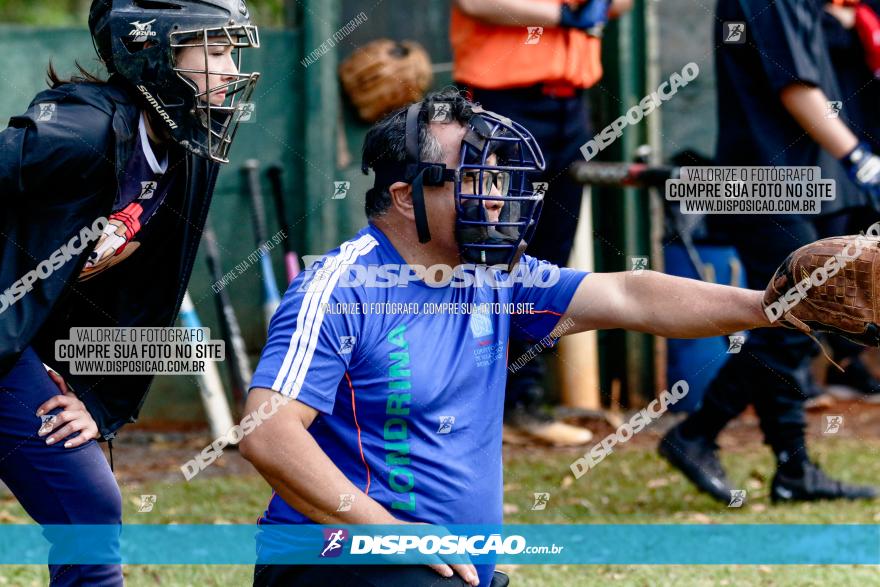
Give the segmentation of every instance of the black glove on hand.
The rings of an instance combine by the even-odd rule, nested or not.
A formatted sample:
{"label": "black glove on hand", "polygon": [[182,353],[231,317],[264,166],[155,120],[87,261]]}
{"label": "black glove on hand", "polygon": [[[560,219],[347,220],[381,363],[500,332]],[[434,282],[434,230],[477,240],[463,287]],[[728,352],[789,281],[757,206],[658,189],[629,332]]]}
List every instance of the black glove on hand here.
{"label": "black glove on hand", "polygon": [[861,143],[851,152],[841,160],[850,179],[867,194],[874,209],[880,212],[880,158],[872,152],[867,144]]}

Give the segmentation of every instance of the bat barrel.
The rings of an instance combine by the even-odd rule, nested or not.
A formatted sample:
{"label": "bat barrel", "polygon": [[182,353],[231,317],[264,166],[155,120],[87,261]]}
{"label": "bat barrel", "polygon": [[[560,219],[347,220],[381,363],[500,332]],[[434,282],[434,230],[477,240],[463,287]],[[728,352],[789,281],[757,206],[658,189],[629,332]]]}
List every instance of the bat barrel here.
{"label": "bat barrel", "polygon": [[285,237],[283,241],[283,249],[285,253],[285,266],[288,283],[292,281],[299,273],[299,261],[291,242],[292,238],[285,205],[282,179],[283,169],[278,165],[271,165],[267,171],[267,176],[270,182],[275,202],[279,225],[284,233]]}
{"label": "bat barrel", "polygon": [[255,159],[249,159],[243,164],[242,171],[244,173],[248,192],[252,203],[252,215],[257,246],[262,246],[268,238],[266,227],[265,214],[260,183],[259,172],[260,162]]}
{"label": "bat barrel", "polygon": [[247,189],[251,198],[254,227],[257,245],[260,249],[260,264],[262,272],[264,314],[268,325],[272,316],[280,303],[280,295],[272,266],[269,247],[264,246],[268,238],[266,227],[265,212],[259,174],[260,162],[255,159],[248,159],[243,165],[242,170],[247,181]]}
{"label": "bat barrel", "polygon": [[[205,411],[207,415],[212,435],[216,438],[226,435],[233,425],[233,420],[220,377],[216,363],[212,361],[208,361],[204,372],[197,378]],[[183,326],[190,328],[201,328],[202,324],[188,291],[184,295],[180,311],[180,319]]]}
{"label": "bat barrel", "polygon": [[637,163],[615,162],[578,162],[571,166],[570,174],[573,179],[581,184],[588,185],[614,187],[663,187],[666,180],[677,177],[679,173],[679,168],[671,166],[651,166]]}

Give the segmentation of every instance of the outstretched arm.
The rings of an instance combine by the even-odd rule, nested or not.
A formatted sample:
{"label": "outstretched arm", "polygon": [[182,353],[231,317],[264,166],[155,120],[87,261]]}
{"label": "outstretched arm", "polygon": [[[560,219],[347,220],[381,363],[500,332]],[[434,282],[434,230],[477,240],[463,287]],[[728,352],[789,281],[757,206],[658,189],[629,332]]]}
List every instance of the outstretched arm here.
{"label": "outstretched arm", "polygon": [[[551,27],[560,25],[561,9],[560,5],[529,0],[454,0],[455,5],[463,12],[468,15],[490,24],[509,26],[540,26]],[[633,0],[611,0],[608,13],[609,18],[618,18],[632,9]]]}
{"label": "outstretched arm", "polygon": [[455,0],[455,4],[461,11],[470,16],[491,24],[511,26],[557,26],[560,21],[560,6],[552,3],[542,3],[529,0]]}
{"label": "outstretched arm", "polygon": [[618,328],[648,333],[669,338],[698,338],[716,336],[771,325],[762,308],[763,292],[702,282],[651,271],[645,271],[640,274],[630,272],[610,273],[593,273],[584,278],[575,293],[561,321],[568,319],[574,320],[573,332]]}

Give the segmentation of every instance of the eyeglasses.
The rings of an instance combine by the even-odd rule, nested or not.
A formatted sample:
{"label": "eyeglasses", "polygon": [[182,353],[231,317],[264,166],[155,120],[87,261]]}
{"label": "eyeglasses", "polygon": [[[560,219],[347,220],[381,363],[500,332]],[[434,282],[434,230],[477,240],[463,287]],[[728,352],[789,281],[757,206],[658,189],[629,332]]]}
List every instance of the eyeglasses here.
{"label": "eyeglasses", "polygon": [[461,194],[484,195],[488,195],[492,194],[494,188],[501,195],[507,195],[511,185],[511,173],[507,171],[490,170],[482,169],[484,170],[465,171],[461,172]]}

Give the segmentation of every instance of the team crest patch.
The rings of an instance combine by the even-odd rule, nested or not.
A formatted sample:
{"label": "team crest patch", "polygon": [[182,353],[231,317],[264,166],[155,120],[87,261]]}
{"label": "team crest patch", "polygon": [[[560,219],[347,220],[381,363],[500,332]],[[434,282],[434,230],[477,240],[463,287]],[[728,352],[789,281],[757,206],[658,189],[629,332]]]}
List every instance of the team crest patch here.
{"label": "team crest patch", "polygon": [[489,316],[485,314],[471,314],[470,319],[469,326],[474,338],[480,338],[492,335],[494,333],[492,322]]}

